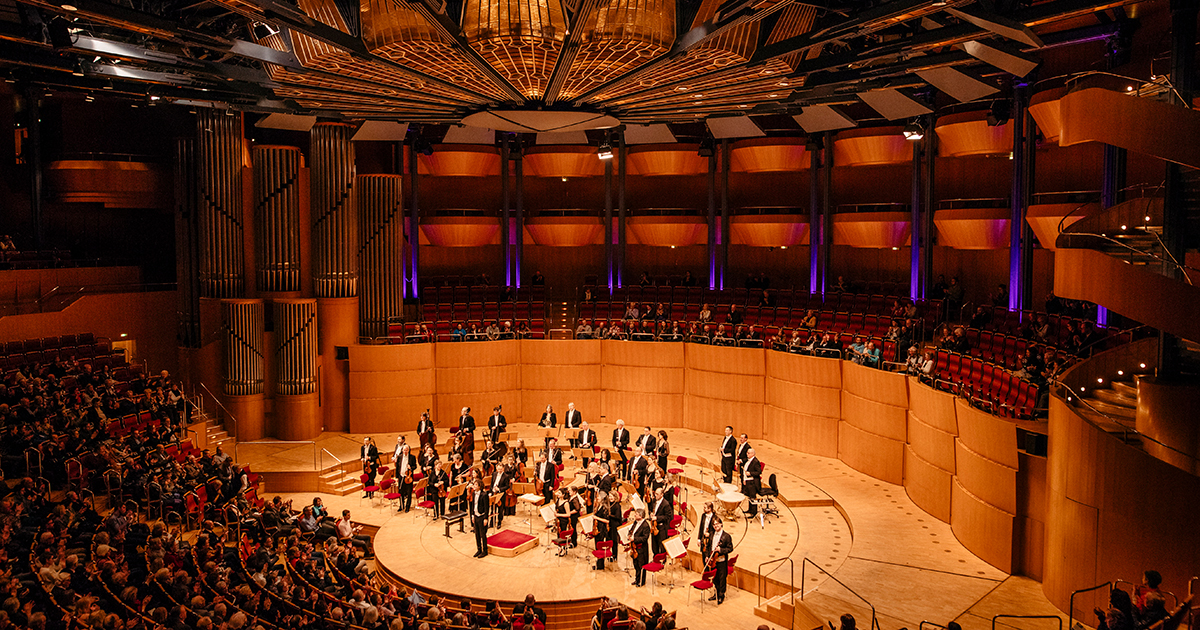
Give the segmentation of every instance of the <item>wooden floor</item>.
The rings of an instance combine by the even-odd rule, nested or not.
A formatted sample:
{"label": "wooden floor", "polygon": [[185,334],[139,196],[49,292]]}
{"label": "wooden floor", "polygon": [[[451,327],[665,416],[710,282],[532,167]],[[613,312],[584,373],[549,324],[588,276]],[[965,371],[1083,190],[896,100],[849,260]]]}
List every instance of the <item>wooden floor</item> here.
{"label": "wooden floor", "polygon": [[[957,542],[948,524],[935,520],[910,502],[903,487],[875,480],[834,459],[808,455],[762,443],[754,445],[769,472],[776,473],[781,495],[781,516],[764,526],[737,518],[726,528],[733,534],[740,572],[731,583],[727,601],[717,609],[706,601],[703,609],[687,584],[698,577],[694,572],[669,569],[656,587],[634,588],[627,558],[601,572],[592,571],[588,544],[562,560],[552,555],[541,519],[519,507],[517,517],[508,517],[504,526],[541,535],[543,546],[517,557],[476,559],[471,529],[445,538],[443,523],[428,520],[418,512],[399,514],[383,500],[364,500],[358,493],[347,496],[321,495],[331,510],[351,509],[353,520],[377,527],[375,546],[379,568],[432,590],[500,600],[518,600],[531,591],[541,602],[610,596],[634,608],[658,601],[678,612],[679,626],[698,629],[756,628],[764,620],[754,616],[758,565],[787,556],[795,563],[795,588],[803,587],[805,604],[826,621],[851,611],[865,629],[874,606],[882,630],[913,629],[925,620],[942,625],[955,619],[967,630],[986,630],[996,614],[1057,614],[1035,581],[1006,575],[973,555]],[[670,431],[673,456],[713,456],[719,440],[709,435],[678,429]],[[338,457],[356,459],[360,435],[326,434],[320,443],[339,447]],[[684,475],[692,480],[687,499],[696,506],[712,498],[698,489],[699,470],[689,462]],[[1048,630],[1054,622],[1031,620],[1000,620],[1000,627]],[[767,579],[786,585],[790,581],[787,561],[768,568]],[[396,441],[395,433],[374,436],[385,452]],[[312,493],[293,493],[296,506],[311,502]],[[261,461],[250,460],[257,471],[270,469],[269,454]],[[533,425],[515,425],[521,436],[533,435]],[[592,425],[604,436],[613,428]],[[299,467],[294,456],[285,465]]]}

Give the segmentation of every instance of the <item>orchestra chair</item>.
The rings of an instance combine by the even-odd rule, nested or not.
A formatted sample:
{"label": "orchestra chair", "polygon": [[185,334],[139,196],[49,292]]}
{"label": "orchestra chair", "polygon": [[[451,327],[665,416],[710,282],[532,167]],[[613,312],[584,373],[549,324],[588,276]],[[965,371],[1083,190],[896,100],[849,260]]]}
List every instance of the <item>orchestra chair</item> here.
{"label": "orchestra chair", "polygon": [[754,502],[759,507],[760,523],[760,528],[765,528],[765,524],[766,520],[773,516],[778,518],[779,514],[778,506],[775,500],[779,495],[776,474],[772,473],[769,477],[767,486],[761,488]]}
{"label": "orchestra chair", "polygon": [[680,467],[669,468],[666,472],[674,478],[674,483],[679,484],[680,482],[679,478],[684,471],[684,467],[687,462],[687,458],[683,456],[679,456],[676,460]]}
{"label": "orchestra chair", "polygon": [[422,479],[414,485],[414,499],[418,501],[416,507],[422,510],[423,515],[428,518],[432,516],[432,513],[436,506],[435,502],[425,496],[428,485],[428,479]]}
{"label": "orchestra chair", "polygon": [[657,579],[657,575],[665,569],[668,554],[664,552],[653,555],[652,561],[644,565],[643,569],[647,574],[651,575],[651,589],[652,593],[656,592]]}
{"label": "orchestra chair", "polygon": [[594,558],[598,560],[602,559],[606,561],[606,567],[608,567],[613,556],[613,552],[614,542],[610,540],[608,541],[600,541],[596,542],[596,549],[590,553]]}
{"label": "orchestra chair", "polygon": [[[739,556],[737,555],[731,555],[729,559],[727,567],[727,586],[734,582],[736,562]],[[740,580],[738,584],[733,584],[735,587],[740,588]]]}
{"label": "orchestra chair", "polygon": [[[369,475],[365,474],[359,475],[360,482],[363,486],[363,493],[375,493],[380,491],[380,487],[378,484],[367,486]],[[363,498],[360,494],[360,506]]]}
{"label": "orchestra chair", "polygon": [[574,530],[570,529],[566,529],[559,532],[558,537],[553,539],[552,542],[558,549],[557,555],[559,558],[559,564],[561,565],[562,558],[568,554],[571,540],[571,536]]}
{"label": "orchestra chair", "polygon": [[[700,606],[702,611],[706,600],[707,590],[715,588],[713,581],[716,575],[716,569],[704,571],[700,580],[693,581],[691,584],[692,590],[700,590]],[[689,590],[688,603],[690,605],[690,592]]]}
{"label": "orchestra chair", "polygon": [[384,493],[383,497],[391,506],[395,507],[401,495],[398,491],[397,482],[395,477],[388,477],[383,480],[379,487],[381,492]]}

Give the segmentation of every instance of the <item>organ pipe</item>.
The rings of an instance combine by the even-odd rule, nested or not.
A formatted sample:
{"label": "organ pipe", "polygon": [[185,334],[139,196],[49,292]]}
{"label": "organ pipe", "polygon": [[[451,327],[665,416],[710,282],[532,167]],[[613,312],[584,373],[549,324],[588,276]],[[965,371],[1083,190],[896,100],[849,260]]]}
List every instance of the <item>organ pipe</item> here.
{"label": "organ pipe", "polygon": [[358,177],[357,189],[361,237],[360,262],[362,284],[359,299],[360,336],[376,338],[386,336],[388,318],[401,316],[403,307],[403,224],[404,218],[402,188],[403,175],[369,175]]}
{"label": "organ pipe", "polygon": [[230,116],[219,110],[199,109],[198,116],[196,156],[198,179],[199,277],[202,297],[215,298],[234,298],[243,296],[245,288],[244,269],[244,249],[242,169],[242,122],[240,116]]}
{"label": "organ pipe", "polygon": [[317,297],[339,298],[355,296],[358,273],[358,249],[359,243],[355,181],[354,150],[351,141],[351,126],[339,123],[319,123],[312,128],[310,158],[314,292]]}
{"label": "organ pipe", "polygon": [[292,395],[309,394],[316,391],[317,333],[317,314],[316,299],[298,299],[294,300],[276,300],[273,304],[274,334],[274,348],[276,371],[276,393],[280,395]]}
{"label": "organ pipe", "polygon": [[279,146],[256,146],[253,151],[253,160],[256,248],[257,286],[260,291],[277,292],[300,292],[300,199],[299,180],[301,157],[299,148]]}
{"label": "organ pipe", "polygon": [[243,396],[263,393],[264,371],[263,341],[264,321],[264,303],[260,300],[226,299],[221,301],[222,332],[224,343],[223,385],[225,394],[232,396]]}
{"label": "organ pipe", "polygon": [[197,206],[198,196],[196,169],[195,138],[178,139],[174,167],[174,180],[176,241],[177,291],[177,338],[180,346],[193,348],[200,347],[199,288],[198,276],[199,254],[198,245]]}

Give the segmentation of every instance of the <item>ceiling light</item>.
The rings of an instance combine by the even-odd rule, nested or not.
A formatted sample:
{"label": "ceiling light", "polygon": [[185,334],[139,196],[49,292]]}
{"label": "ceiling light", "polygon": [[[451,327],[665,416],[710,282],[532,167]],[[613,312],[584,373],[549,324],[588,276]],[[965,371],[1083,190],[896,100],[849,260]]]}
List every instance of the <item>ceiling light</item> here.
{"label": "ceiling light", "polygon": [[1123,225],[1120,226],[1122,231],[1127,229],[1127,226],[1123,224]]}
{"label": "ceiling light", "polygon": [[705,96],[702,94],[696,94],[695,93],[694,98],[700,99],[698,98],[702,98]]}
{"label": "ceiling light", "polygon": [[113,89],[113,85],[111,81],[107,81],[102,85],[102,89],[107,90],[111,90]]}
{"label": "ceiling light", "polygon": [[60,8],[64,9],[64,10],[73,12],[78,10],[79,9],[75,6],[70,4],[62,4],[61,3]]}
{"label": "ceiling light", "polygon": [[1146,368],[1146,364],[1144,363],[1140,363],[1140,368]]}
{"label": "ceiling light", "polygon": [[890,248],[894,251],[898,251],[899,249],[899,247],[892,246],[894,247]]}
{"label": "ceiling light", "polygon": [[675,245],[671,245],[670,247],[671,249],[675,249],[676,247]]}
{"label": "ceiling light", "polygon": [[676,86],[675,90],[681,92],[687,91],[688,87],[680,85],[682,86]]}
{"label": "ceiling light", "polygon": [[1151,220],[1150,216],[1145,216],[1144,219],[1145,221],[1149,221]]}
{"label": "ceiling light", "polygon": [[746,104],[739,104],[738,107],[741,108],[746,108],[749,106]]}
{"label": "ceiling light", "polygon": [[1133,92],[1134,90],[1134,86],[1130,85],[1126,88],[1127,93],[1128,92]]}
{"label": "ceiling light", "polygon": [[1118,370],[1117,373],[1119,376],[1123,376],[1124,373],[1123,370]]}
{"label": "ceiling light", "polygon": [[568,180],[568,178],[567,177],[563,177],[560,179],[564,182],[567,182]]}
{"label": "ceiling light", "polygon": [[903,131],[903,134],[906,140],[913,141],[917,141],[922,139],[924,135],[923,127],[916,120],[906,125]]}
{"label": "ceiling light", "polygon": [[778,86],[785,87],[789,86],[789,82],[785,81],[781,81],[776,84]]}
{"label": "ceiling light", "polygon": [[947,5],[949,3],[945,0],[936,0],[930,4],[932,5],[930,6],[937,7],[943,7]]}
{"label": "ceiling light", "polygon": [[761,75],[770,75],[775,73],[775,71],[771,69],[765,69],[761,71],[760,72]]}
{"label": "ceiling light", "polygon": [[599,159],[604,160],[612,159],[614,155],[613,151],[611,146],[607,142],[602,144],[598,147],[597,156]]}
{"label": "ceiling light", "polygon": [[77,61],[71,73],[73,77],[74,76],[81,77],[85,76],[84,68],[81,61]]}
{"label": "ceiling light", "polygon": [[788,246],[780,246],[781,251],[782,250],[786,250]]}
{"label": "ceiling light", "polygon": [[774,98],[778,97],[778,95],[777,93],[773,93],[768,95],[769,98]]}

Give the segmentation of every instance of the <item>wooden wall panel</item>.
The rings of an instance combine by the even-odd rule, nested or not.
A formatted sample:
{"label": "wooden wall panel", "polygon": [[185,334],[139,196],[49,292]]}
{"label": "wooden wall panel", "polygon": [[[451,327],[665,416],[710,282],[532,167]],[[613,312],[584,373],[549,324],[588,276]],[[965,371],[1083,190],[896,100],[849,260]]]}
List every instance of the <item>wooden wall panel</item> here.
{"label": "wooden wall panel", "polygon": [[598,365],[602,362],[601,340],[523,340],[518,342],[520,344],[521,360],[523,364],[554,365]]}
{"label": "wooden wall panel", "polygon": [[842,362],[842,390],[863,398],[894,406],[908,408],[908,388],[907,377],[901,373],[889,372],[848,362]]}
{"label": "wooden wall panel", "polygon": [[825,457],[837,458],[838,454],[838,426],[840,422],[837,418],[804,414],[768,405],[763,410],[763,434],[762,438],[782,447]]}
{"label": "wooden wall panel", "polygon": [[349,431],[355,433],[373,433],[414,430],[422,412],[434,408],[434,394],[436,387],[433,344],[411,345],[353,345],[349,347],[348,409]]}
{"label": "wooden wall panel", "polygon": [[607,366],[628,366],[651,367],[684,368],[684,344],[632,343],[620,341],[607,341],[601,341],[602,363]]}
{"label": "wooden wall panel", "polygon": [[684,395],[683,410],[684,425],[691,429],[712,434],[722,434],[726,425],[733,425],[736,433],[746,433],[751,440],[762,439],[763,425],[763,405],[759,403],[750,403],[691,395]]}
{"label": "wooden wall panel", "polygon": [[685,372],[685,394],[741,402],[762,404],[764,400],[764,379],[762,375],[727,374],[688,368]]}
{"label": "wooden wall panel", "polygon": [[1018,465],[1016,435],[1016,425],[1011,421],[993,416],[973,408],[961,399],[956,401],[956,411],[958,418],[958,436],[968,448],[983,457],[1015,469]]}
{"label": "wooden wall panel", "polygon": [[953,474],[955,470],[955,436],[925,423],[912,412],[908,413],[908,442],[911,449],[928,463],[937,467],[945,472]]}
{"label": "wooden wall panel", "polygon": [[899,485],[903,483],[905,445],[903,441],[899,441],[880,436],[859,429],[844,421],[839,424],[838,436],[839,442],[838,455],[841,460],[853,468],[868,475],[887,482]]}
{"label": "wooden wall panel", "polygon": [[1030,577],[1034,580],[1041,581],[1044,576],[1045,523],[1019,514],[1014,521],[1014,558],[1013,573]]}
{"label": "wooden wall panel", "polygon": [[349,399],[349,432],[354,433],[379,433],[415,430],[421,413],[434,407],[434,398],[432,394],[387,398]]}
{"label": "wooden wall panel", "polygon": [[521,341],[515,340],[502,341],[466,342],[431,344],[435,349],[435,367],[456,369],[466,366],[478,367],[491,366],[507,366],[516,365],[521,362]]}
{"label": "wooden wall panel", "polygon": [[914,415],[927,425],[931,426],[953,435],[957,435],[956,395],[938,390],[922,383],[915,377],[909,377],[908,382],[909,408]]}
{"label": "wooden wall panel", "polygon": [[605,416],[602,422],[614,425],[617,419],[624,419],[628,427],[650,426],[667,428],[683,426],[684,408],[682,393],[675,394],[665,393],[645,393],[604,390],[601,399],[601,413]]}
{"label": "wooden wall panel", "polygon": [[951,501],[953,474],[943,470],[921,458],[910,445],[906,452],[904,485],[908,495],[916,505],[938,520],[949,523],[951,515]]}
{"label": "wooden wall panel", "polygon": [[834,418],[841,418],[841,389],[801,384],[777,379],[767,376],[766,381],[765,400],[767,404],[797,413]]}
{"label": "wooden wall panel", "polygon": [[520,367],[520,382],[524,389],[555,390],[599,390],[601,386],[601,368],[600,364],[590,365],[532,365],[524,362]]}
{"label": "wooden wall panel", "polygon": [[394,371],[424,369],[432,369],[434,365],[434,354],[435,344],[414,344],[412,345],[351,345],[348,349],[350,361],[350,371],[372,372],[377,371]]}
{"label": "wooden wall panel", "polygon": [[907,435],[907,409],[880,403],[860,397],[847,391],[842,391],[842,419],[859,429],[884,437],[901,442],[905,442]]}
{"label": "wooden wall panel", "polygon": [[956,479],[953,486],[951,516],[951,527],[956,537],[968,550],[995,567],[1009,574],[1012,568],[1014,515],[991,506],[966,490]]}
{"label": "wooden wall panel", "polygon": [[349,396],[350,400],[366,398],[385,398],[427,395],[434,391],[435,384],[434,369],[418,369],[416,370],[379,371],[366,372],[362,371],[351,371],[349,375]]}
{"label": "wooden wall panel", "polygon": [[606,391],[616,391],[650,393],[683,394],[685,377],[683,368],[657,367],[614,366],[605,364],[601,368],[601,388]]}
{"label": "wooden wall panel", "polygon": [[998,509],[1011,514],[1016,514],[1016,470],[985,458],[966,447],[960,438],[957,443],[956,457],[957,465],[955,476],[957,482],[978,499]]}
{"label": "wooden wall panel", "polygon": [[767,376],[785,381],[812,386],[840,389],[842,385],[841,364],[840,359],[822,358],[777,352],[767,352],[765,365]]}
{"label": "wooden wall panel", "polygon": [[766,350],[749,348],[734,348],[694,344],[683,344],[685,351],[685,368],[730,374],[738,374],[762,376],[765,372],[765,356]]}

